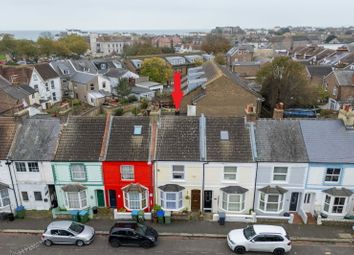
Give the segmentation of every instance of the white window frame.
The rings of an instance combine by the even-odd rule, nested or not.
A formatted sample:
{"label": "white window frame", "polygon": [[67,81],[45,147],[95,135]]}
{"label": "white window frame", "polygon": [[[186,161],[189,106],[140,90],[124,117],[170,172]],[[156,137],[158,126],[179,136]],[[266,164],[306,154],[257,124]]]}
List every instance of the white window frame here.
{"label": "white window frame", "polygon": [[[289,171],[289,167],[283,166],[274,166],[273,169],[272,178],[272,182],[281,183],[287,183],[288,181]],[[285,176],[285,180],[277,180],[276,181],[275,176]],[[286,169],[286,173],[281,173],[275,171],[279,169]]]}
{"label": "white window frame", "polygon": [[51,89],[55,89],[55,85],[54,80],[51,80]]}
{"label": "white window frame", "polygon": [[120,168],[121,180],[133,180],[135,179],[134,166],[132,165],[121,165]]}
{"label": "white window frame", "polygon": [[[175,181],[185,181],[185,166],[183,165],[172,165],[172,180]],[[180,175],[183,177],[181,178],[174,178],[177,176]],[[174,169],[176,168],[183,168],[181,169]]]}
{"label": "white window frame", "polygon": [[3,208],[9,206],[11,202],[10,201],[8,189],[5,188],[5,189],[0,190],[0,208]]}
{"label": "white window frame", "polygon": [[15,162],[15,164],[16,172],[20,172],[19,173],[23,172],[27,172],[26,163],[24,162]]}
{"label": "white window frame", "polygon": [[[341,174],[342,172],[342,168],[336,167],[328,167],[328,169],[327,167],[325,171],[324,182],[327,183],[339,183],[340,181]],[[334,174],[334,171],[337,169],[339,169],[339,174]],[[332,174],[328,174],[328,170],[329,170],[331,169],[333,170]],[[338,180],[337,181],[333,181],[333,177],[338,177]],[[327,181],[327,176],[331,178],[331,180]]]}
{"label": "white window frame", "polygon": [[[88,207],[87,196],[86,190],[83,190],[79,192],[65,192],[66,201],[67,209],[74,210],[80,210],[84,209]],[[69,194],[75,194],[77,196],[77,200],[79,207],[70,207]]]}
{"label": "white window frame", "polygon": [[[160,203],[161,207],[165,210],[172,211],[180,211],[183,207],[183,196],[182,191],[176,192],[168,192],[160,191]],[[168,199],[168,195],[172,195],[172,193],[175,197],[175,199]],[[167,206],[167,203],[171,204],[174,203],[174,205],[173,207],[169,206]]]}
{"label": "white window frame", "polygon": [[[235,166],[224,166],[223,173],[223,181],[226,182],[237,182],[237,176],[238,168]],[[234,178],[230,179],[224,177],[227,176],[234,176]],[[228,171],[230,172],[225,172],[228,170],[234,170],[234,172]]]}
{"label": "white window frame", "polygon": [[[323,203],[323,211],[328,214],[333,215],[342,215],[346,214],[346,209],[348,200],[347,198],[349,197],[341,196],[334,196],[327,194],[326,193]],[[344,204],[335,204],[335,200],[337,199],[341,199],[340,200],[344,199]],[[334,207],[342,207],[342,212],[334,212]]]}
{"label": "white window frame", "polygon": [[[86,181],[87,179],[87,175],[85,167],[85,165],[81,164],[72,164],[70,165],[71,179],[74,181]],[[74,172],[78,170],[83,171],[82,173],[81,173],[76,172]],[[81,169],[77,169],[74,167],[82,167]],[[77,176],[80,174],[82,176]],[[84,174],[82,175],[82,174],[83,172]]]}
{"label": "white window frame", "polygon": [[[245,195],[243,194],[234,194],[223,192],[222,191],[221,207],[223,210],[231,212],[240,212],[244,211],[245,207]],[[230,208],[230,204],[233,204],[238,205],[240,210],[231,210]],[[233,196],[238,197],[239,202],[235,202],[231,201],[231,199]]]}
{"label": "white window frame", "polygon": [[[31,172],[39,172],[39,167],[38,162],[29,162],[27,163],[28,171]],[[32,164],[34,164],[35,167],[34,168]]]}
{"label": "white window frame", "polygon": [[[284,202],[284,195],[282,194],[267,194],[263,192],[258,192],[260,193],[259,196],[258,209],[263,212],[272,213],[278,213],[282,211],[283,210]],[[269,204],[277,204],[277,211],[273,211],[267,210],[267,205]],[[269,196],[278,196],[278,201],[276,202],[269,202]],[[263,207],[262,208],[261,203],[263,203]],[[262,197],[262,196],[264,196],[263,200]]]}
{"label": "white window frame", "polygon": [[[141,193],[137,191],[132,191],[128,192],[124,191],[123,194],[124,198],[123,199],[124,203],[124,207],[129,210],[143,210],[147,208],[148,206],[148,192],[145,188],[144,190],[145,191]],[[139,207],[132,207],[131,201],[132,202],[130,195],[131,192],[138,193],[139,197],[139,199],[133,201],[139,201]]]}

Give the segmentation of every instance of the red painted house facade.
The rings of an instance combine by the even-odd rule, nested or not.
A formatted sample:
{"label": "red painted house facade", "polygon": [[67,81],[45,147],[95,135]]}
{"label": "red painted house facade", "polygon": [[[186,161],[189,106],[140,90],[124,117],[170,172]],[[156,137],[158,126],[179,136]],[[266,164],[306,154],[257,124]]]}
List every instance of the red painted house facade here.
{"label": "red painted house facade", "polygon": [[124,209],[128,211],[139,210],[150,211],[154,203],[153,196],[154,192],[153,181],[153,168],[150,158],[150,149],[152,140],[150,121],[149,117],[111,117],[109,127],[107,133],[107,140],[105,155],[103,163],[103,175],[106,199],[106,204],[110,207],[120,209]]}

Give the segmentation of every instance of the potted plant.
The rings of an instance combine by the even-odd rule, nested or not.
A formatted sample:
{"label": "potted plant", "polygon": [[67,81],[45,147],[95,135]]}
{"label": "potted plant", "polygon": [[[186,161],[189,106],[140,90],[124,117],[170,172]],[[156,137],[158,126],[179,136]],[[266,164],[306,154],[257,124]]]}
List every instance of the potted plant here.
{"label": "potted plant", "polygon": [[162,209],[160,205],[155,204],[153,207],[153,209],[151,213],[152,215],[152,219],[154,223],[158,223],[157,211],[161,210]]}

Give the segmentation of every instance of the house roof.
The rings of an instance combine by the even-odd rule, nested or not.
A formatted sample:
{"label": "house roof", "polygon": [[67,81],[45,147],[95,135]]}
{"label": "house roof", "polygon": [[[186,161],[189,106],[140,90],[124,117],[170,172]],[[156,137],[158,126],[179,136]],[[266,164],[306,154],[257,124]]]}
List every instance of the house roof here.
{"label": "house roof", "polygon": [[31,78],[32,71],[33,71],[31,66],[6,66],[0,65],[0,75],[1,75],[11,83],[16,85],[23,84],[28,84]]}
{"label": "house roof", "polygon": [[226,186],[228,187],[224,187],[220,189],[222,191],[229,194],[243,194],[247,192],[249,190],[240,186]]}
{"label": "house roof", "polygon": [[185,189],[185,188],[179,185],[175,184],[165,184],[167,185],[159,186],[159,190],[160,189],[165,192],[178,192]]}
{"label": "house roof", "polygon": [[122,68],[111,68],[113,69],[109,69],[107,73],[105,73],[106,76],[119,78],[128,72],[130,72],[126,69]]}
{"label": "house roof", "polygon": [[[105,160],[108,161],[149,161],[150,130],[150,119],[147,117],[112,117],[111,123],[110,132]],[[141,127],[141,134],[134,134],[135,127]]]}
{"label": "house roof", "polygon": [[51,79],[59,77],[59,76],[51,66],[47,63],[41,63],[43,64],[38,64],[34,65],[34,67],[42,78],[45,80]]}
{"label": "house roof", "polygon": [[135,94],[152,93],[151,92],[153,93],[153,91],[147,88],[140,87],[134,86],[131,87],[131,91],[134,95]]}
{"label": "house roof", "polygon": [[161,160],[198,161],[200,160],[199,145],[199,118],[195,117],[177,116],[179,117],[171,116],[162,116],[160,119],[160,124],[158,132],[157,145],[156,156],[157,160]]}
{"label": "house roof", "polygon": [[[0,74],[0,90],[2,90],[8,95],[13,98],[17,100],[21,100],[26,98],[30,95],[33,94],[33,89],[27,89],[28,85],[22,85],[24,86],[17,85],[13,85],[3,77]],[[32,90],[32,93],[28,92]]]}
{"label": "house roof", "polygon": [[255,132],[257,152],[258,157],[256,158],[260,161],[269,162],[307,162],[308,160],[306,149],[299,122],[295,120],[258,120],[256,123]]}
{"label": "house roof", "polygon": [[231,56],[235,54],[236,53],[241,50],[244,51],[254,52],[254,46],[249,44],[241,44],[243,45],[236,46],[231,48],[226,54],[229,56]]}
{"label": "house roof", "polygon": [[354,193],[350,190],[343,187],[341,188],[332,187],[334,188],[330,188],[326,190],[323,190],[323,192],[333,196],[343,196],[348,197],[352,195]]}
{"label": "house roof", "polygon": [[332,66],[328,65],[307,65],[306,67],[311,77],[322,77],[326,76],[330,73],[332,72]]}
{"label": "house roof", "polygon": [[59,60],[55,61],[52,61],[50,64],[55,71],[60,75],[58,76],[65,77],[69,77],[73,75],[76,72],[71,64],[69,60]]}
{"label": "house roof", "polygon": [[334,70],[333,72],[337,81],[339,86],[354,85],[353,82],[354,70]]}
{"label": "house roof", "polygon": [[70,61],[75,69],[76,69],[76,71],[84,72],[93,74],[97,74],[98,72],[97,68],[96,68],[95,64],[94,64],[89,60],[79,59],[81,60],[70,60]]}
{"label": "house roof", "polygon": [[0,117],[0,159],[6,159],[9,153],[14,137],[15,137],[17,125],[16,124],[15,118],[9,117]]}
{"label": "house roof", "polygon": [[[243,118],[239,118],[229,117],[225,118],[217,117],[206,117],[206,145],[207,159],[208,161],[235,162],[248,162],[252,161],[252,154],[250,141],[249,130],[245,127],[245,123]],[[221,132],[225,131],[228,133],[228,140],[221,140]]]}
{"label": "house roof", "polygon": [[57,147],[61,128],[59,119],[55,118],[31,118],[24,120],[23,124],[20,125],[11,154],[11,159],[16,160],[27,160],[46,161],[50,161],[54,159],[55,151]]}
{"label": "house roof", "polygon": [[37,91],[31,87],[27,85],[19,85],[19,87],[20,87],[27,92],[28,92],[28,95],[31,95],[36,93]]}
{"label": "house roof", "polygon": [[352,130],[347,130],[341,120],[300,120],[301,128],[310,162],[327,163],[354,163],[354,134]]}
{"label": "house roof", "polygon": [[67,124],[65,126],[61,135],[57,151],[55,158],[55,161],[98,161],[100,156],[104,133],[105,131],[105,118],[101,117],[70,117]]}
{"label": "house roof", "polygon": [[86,84],[97,78],[97,76],[92,74],[79,72],[74,72],[76,73],[72,76],[71,77],[71,81],[76,82],[82,84]]}
{"label": "house roof", "polygon": [[87,189],[88,188],[80,184],[69,184],[64,186],[63,185],[62,190],[65,192],[79,192]]}
{"label": "house roof", "polygon": [[269,185],[267,186],[266,186],[258,190],[260,191],[267,194],[283,194],[287,192],[288,190],[285,189],[278,186],[273,187]]}

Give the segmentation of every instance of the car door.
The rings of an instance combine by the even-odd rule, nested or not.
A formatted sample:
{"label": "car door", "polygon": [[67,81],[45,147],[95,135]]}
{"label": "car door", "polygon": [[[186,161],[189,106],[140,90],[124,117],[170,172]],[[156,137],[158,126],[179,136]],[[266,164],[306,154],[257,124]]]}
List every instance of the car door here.
{"label": "car door", "polygon": [[119,231],[115,233],[118,238],[120,243],[123,245],[129,245],[130,241],[129,240],[129,236],[127,234],[127,230],[119,230]]}
{"label": "car door", "polygon": [[250,252],[251,251],[269,251],[269,247],[267,247],[267,243],[266,236],[262,235],[258,235],[251,239],[249,247]]}
{"label": "car door", "polygon": [[140,245],[141,239],[140,235],[135,232],[136,231],[131,230],[127,230],[127,237],[128,237],[127,239],[129,243],[129,245]]}
{"label": "car door", "polygon": [[61,239],[59,235],[59,230],[57,229],[54,229],[50,230],[50,236],[47,238],[51,241],[53,241],[51,242],[55,244],[59,244],[61,243]]}
{"label": "car door", "polygon": [[66,230],[59,230],[59,236],[61,240],[61,243],[64,244],[75,244],[76,242],[75,236],[70,232]]}
{"label": "car door", "polygon": [[268,251],[273,252],[275,248],[280,248],[284,247],[284,238],[278,235],[267,235],[266,237],[268,245],[266,246],[268,246],[270,250]]}

